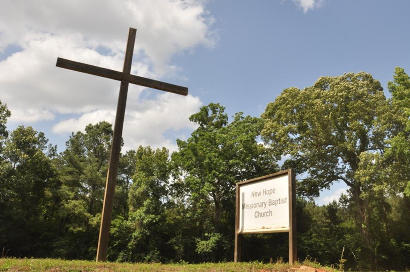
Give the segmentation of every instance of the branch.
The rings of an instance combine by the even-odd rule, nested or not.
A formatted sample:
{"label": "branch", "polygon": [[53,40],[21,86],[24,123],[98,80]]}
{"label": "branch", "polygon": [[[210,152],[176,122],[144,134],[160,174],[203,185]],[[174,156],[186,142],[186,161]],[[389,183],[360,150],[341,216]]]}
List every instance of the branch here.
{"label": "branch", "polygon": [[348,186],[353,187],[354,187],[353,183],[349,181],[345,178],[341,176],[337,176],[337,178],[343,180]]}

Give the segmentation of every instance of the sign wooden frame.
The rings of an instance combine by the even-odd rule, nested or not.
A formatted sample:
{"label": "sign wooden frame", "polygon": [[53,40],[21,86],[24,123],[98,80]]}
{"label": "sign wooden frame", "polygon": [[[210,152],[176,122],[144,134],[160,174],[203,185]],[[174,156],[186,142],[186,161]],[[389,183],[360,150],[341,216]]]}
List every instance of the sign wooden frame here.
{"label": "sign wooden frame", "polygon": [[[239,235],[254,233],[266,233],[289,232],[289,263],[292,264],[297,260],[296,239],[296,216],[295,207],[296,209],[295,174],[291,168],[286,170],[280,171],[275,173],[260,177],[252,179],[239,182],[236,185],[236,204],[235,227],[235,237],[234,258],[234,262],[239,262],[241,258],[242,244],[242,237]],[[279,177],[284,175],[288,176],[288,189],[289,209],[289,230],[269,231],[260,231],[241,233],[239,229],[240,211],[240,186]]]}

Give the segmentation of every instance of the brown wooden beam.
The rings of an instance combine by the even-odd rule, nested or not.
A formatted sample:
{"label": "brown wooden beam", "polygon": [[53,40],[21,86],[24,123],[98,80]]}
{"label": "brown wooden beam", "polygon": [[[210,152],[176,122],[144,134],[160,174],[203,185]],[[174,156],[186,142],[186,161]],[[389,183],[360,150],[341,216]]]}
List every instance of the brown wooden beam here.
{"label": "brown wooden beam", "polygon": [[66,59],[58,57],[57,59],[56,66],[62,68],[89,74],[121,81],[123,78],[123,73],[118,71],[113,70],[92,65],[87,64]]}
{"label": "brown wooden beam", "polygon": [[186,87],[176,85],[167,83],[165,82],[155,80],[134,75],[130,74],[132,75],[129,75],[129,82],[135,84],[151,88],[169,92],[177,94],[186,96],[188,93],[188,88]]}
{"label": "brown wooden beam", "polygon": [[[106,186],[105,190],[102,215],[98,243],[96,261],[106,261],[110,226],[112,213],[113,201],[117,177],[119,160],[121,147],[122,134],[128,88],[128,82],[124,80],[121,83],[117,107],[116,117],[114,127],[113,137],[110,158],[106,181]],[[136,33],[136,29],[130,28],[129,33],[123,69],[123,74],[129,74],[131,69],[133,51]]]}
{"label": "brown wooden beam", "polygon": [[142,77],[113,70],[92,65],[87,64],[66,59],[58,57],[57,60],[56,66],[62,68],[94,75],[98,76],[112,79],[120,81],[125,80],[133,84],[169,92],[186,96],[188,93],[188,88],[186,87],[176,85],[143,77]]}

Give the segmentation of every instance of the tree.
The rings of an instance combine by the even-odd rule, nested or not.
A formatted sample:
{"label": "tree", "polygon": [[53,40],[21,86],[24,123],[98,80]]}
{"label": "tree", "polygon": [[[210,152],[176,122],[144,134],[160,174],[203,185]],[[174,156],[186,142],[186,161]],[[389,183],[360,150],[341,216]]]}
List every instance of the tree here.
{"label": "tree", "polygon": [[349,73],[336,77],[321,77],[313,86],[300,90],[296,88],[285,89],[277,99],[268,105],[262,117],[266,122],[262,133],[263,139],[284,156],[286,165],[295,168],[299,178],[298,188],[300,193],[306,196],[318,196],[320,190],[328,187],[336,181],[341,181],[348,185],[352,206],[356,215],[356,222],[365,246],[365,251],[371,255],[372,246],[369,227],[372,222],[369,206],[370,200],[366,195],[380,180],[376,177],[362,174],[375,169],[369,163],[369,157],[377,156],[383,153],[387,145],[386,140],[394,131],[393,115],[380,83],[369,74],[362,72],[357,74]]}
{"label": "tree", "polygon": [[4,160],[2,164],[0,195],[0,205],[1,209],[0,220],[0,243],[15,256],[45,256],[50,249],[50,240],[54,239],[53,226],[57,205],[56,201],[58,183],[56,171],[52,164],[52,158],[55,154],[55,147],[47,145],[48,141],[42,132],[37,132],[31,127],[18,126],[10,135],[5,144],[2,156]]}
{"label": "tree", "polygon": [[[6,105],[2,104],[0,100],[0,199],[3,199],[5,194],[4,190],[5,186],[3,183],[5,182],[6,178],[6,169],[8,166],[8,164],[5,157],[4,158],[3,149],[4,143],[8,136],[8,133],[6,129],[6,125],[8,117],[10,117],[10,112],[7,108]],[[1,207],[0,205],[0,209],[2,209],[2,205]],[[1,201],[0,204],[1,205]]]}
{"label": "tree", "polygon": [[100,222],[104,189],[109,155],[109,150],[113,132],[111,126],[108,122],[101,122],[94,125],[90,124],[86,126],[85,132],[77,132],[72,134],[66,145],[66,150],[61,153],[56,165],[59,170],[59,177],[61,181],[61,186],[59,190],[59,194],[61,199],[60,218],[60,224],[61,240],[57,243],[59,254],[71,258],[82,258],[86,257],[93,258],[95,253],[98,235],[98,229]]}
{"label": "tree", "polygon": [[134,170],[128,197],[129,215],[127,220],[121,217],[117,217],[114,221],[114,228],[111,230],[114,243],[110,258],[114,260],[129,261],[163,261],[168,259],[171,251],[167,243],[169,239],[168,235],[170,230],[168,227],[165,216],[165,210],[169,200],[168,185],[170,174],[170,166],[169,153],[166,148],[158,149],[154,149],[141,146],[135,151],[128,154],[133,157],[130,161],[135,162],[135,166],[128,165],[129,168]]}
{"label": "tree", "polygon": [[[0,144],[8,135],[8,133],[6,129],[6,124],[7,120],[10,116],[11,112],[7,109],[6,105],[2,104],[1,100],[0,102]],[[0,147],[1,148],[1,144]],[[1,152],[1,149],[0,150]]]}
{"label": "tree", "polygon": [[343,259],[346,259],[352,255],[347,243],[348,234],[352,232],[352,229],[348,229],[350,219],[346,210],[341,207],[336,201],[323,206],[316,206],[313,202],[309,202],[300,198],[297,203],[298,241],[298,255],[300,259],[311,258],[319,260],[322,265],[334,265],[339,264],[340,257],[344,246],[346,250],[343,255]]}
{"label": "tree", "polygon": [[133,175],[136,173],[137,155],[135,150],[128,150],[124,155],[120,154],[117,185],[116,186],[116,190],[114,200],[114,210],[120,215],[127,220],[129,212],[128,197],[130,188],[133,182]]}
{"label": "tree", "polygon": [[277,99],[268,105],[262,117],[266,122],[262,133],[263,139],[284,156],[290,156],[285,163],[293,165],[299,174],[304,173],[306,177],[299,185],[304,195],[317,196],[321,188],[328,188],[334,181],[343,181],[350,187],[356,200],[360,194],[360,185],[354,179],[354,174],[358,167],[360,161],[359,157],[362,152],[380,152],[384,149],[387,131],[382,128],[380,124],[382,116],[388,109],[388,105],[379,82],[375,80],[367,73],[350,73],[337,77],[322,77],[311,87],[300,90],[296,88],[285,89]]}
{"label": "tree", "polygon": [[264,122],[256,117],[245,116],[241,113],[236,114],[232,122],[228,124],[228,117],[224,112],[224,106],[212,103],[207,106],[202,107],[199,112],[190,116],[190,121],[194,122],[199,126],[186,141],[177,140],[178,150],[171,157],[178,171],[177,182],[173,185],[182,187],[181,192],[189,204],[189,214],[194,222],[201,222],[199,228],[194,232],[196,236],[196,252],[208,260],[212,259],[231,258],[230,254],[226,254],[230,249],[233,236],[234,216],[235,182],[274,172],[277,168],[276,159],[271,149],[267,148],[257,141]]}
{"label": "tree", "polygon": [[[390,102],[394,112],[395,132],[388,141],[389,146],[381,159],[381,169],[384,169],[384,173],[382,187],[385,191],[390,192],[389,201],[391,208],[389,215],[390,224],[387,230],[389,234],[389,243],[387,243],[386,251],[390,253],[390,262],[388,267],[392,267],[396,269],[402,269],[410,266],[410,246],[409,248],[410,235],[407,230],[410,223],[408,212],[410,209],[410,78],[405,72],[403,68],[396,67],[393,81],[388,83],[388,88],[392,95]],[[403,258],[397,257],[402,255]]]}
{"label": "tree", "polygon": [[394,81],[388,83],[388,88],[392,95],[391,103],[392,107],[395,112],[394,117],[397,124],[395,135],[389,140],[390,146],[386,151],[384,167],[387,167],[389,180],[394,180],[393,187],[399,192],[404,192],[410,198],[410,78],[401,67],[396,67],[394,77]]}
{"label": "tree", "polygon": [[2,169],[5,167],[4,162],[5,164],[3,153],[3,149],[4,143],[8,136],[8,132],[6,128],[7,119],[10,117],[10,112],[4,104],[0,101],[0,186],[3,179],[2,175],[6,172]]}

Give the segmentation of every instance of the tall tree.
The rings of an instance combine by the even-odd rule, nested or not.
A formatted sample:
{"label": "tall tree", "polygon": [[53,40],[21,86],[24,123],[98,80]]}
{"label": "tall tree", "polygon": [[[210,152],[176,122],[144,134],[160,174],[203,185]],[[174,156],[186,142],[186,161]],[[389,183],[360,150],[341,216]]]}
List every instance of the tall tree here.
{"label": "tall tree", "polygon": [[348,186],[358,223],[367,251],[371,251],[369,224],[371,224],[369,213],[369,199],[363,196],[375,185],[373,176],[371,180],[361,177],[362,171],[367,171],[369,166],[367,158],[383,152],[386,147],[386,138],[391,135],[394,124],[385,120],[391,120],[392,113],[380,83],[369,74],[362,72],[357,74],[349,73],[336,77],[321,77],[313,86],[300,90],[296,88],[285,89],[277,99],[268,105],[262,116],[266,121],[262,134],[265,141],[285,156],[285,164],[294,167],[299,175],[299,192],[309,196],[318,196],[320,190],[328,187],[336,181],[342,181]]}
{"label": "tall tree", "polygon": [[[179,178],[186,197],[193,210],[191,214],[193,220],[201,223],[203,230],[198,232],[197,252],[205,255],[210,252],[215,251],[218,245],[221,251],[221,243],[229,246],[232,238],[234,222],[235,183],[239,181],[273,172],[277,169],[276,159],[271,149],[264,146],[258,142],[258,137],[263,126],[263,120],[254,117],[244,116],[241,112],[235,115],[232,122],[228,123],[228,117],[224,110],[224,106],[212,103],[207,106],[202,107],[199,112],[190,116],[190,121],[194,122],[199,126],[186,141],[177,140],[178,151],[173,154],[172,158],[180,174]],[[227,258],[226,253],[222,253],[219,258],[223,257]],[[178,186],[178,182],[174,185]]]}
{"label": "tall tree", "polygon": [[5,223],[7,219],[7,214],[3,211],[6,211],[8,207],[8,199],[10,192],[8,187],[9,179],[8,173],[10,172],[10,163],[6,159],[3,152],[4,143],[7,138],[8,134],[6,127],[7,120],[10,116],[10,112],[4,104],[0,100],[0,244],[5,248],[6,241],[7,241],[6,237],[8,236],[8,228]]}
{"label": "tall tree", "polygon": [[[7,120],[10,116],[11,113],[10,112],[7,108],[6,104],[5,106],[0,100],[0,143],[6,138],[8,134],[6,128],[6,124]],[[1,148],[1,144],[0,146]]]}
{"label": "tall tree", "polygon": [[393,81],[388,83],[388,88],[392,95],[391,103],[392,107],[395,112],[394,117],[396,125],[396,132],[390,140],[390,147],[386,150],[385,159],[385,167],[389,169],[388,179],[395,182],[389,185],[394,185],[396,191],[403,192],[410,198],[410,77],[405,73],[404,68],[396,67]]}
{"label": "tall tree", "polygon": [[129,212],[128,197],[130,188],[133,183],[133,177],[136,172],[137,158],[137,154],[135,150],[128,150],[124,155],[120,155],[117,184],[116,189],[114,201],[114,206],[113,210],[127,220]]}
{"label": "tall tree", "polygon": [[62,184],[60,190],[60,195],[62,202],[60,212],[61,220],[61,224],[60,228],[61,232],[67,234],[61,236],[60,246],[61,254],[70,258],[89,257],[95,256],[95,247],[101,215],[103,196],[112,132],[111,124],[103,122],[94,125],[90,124],[86,126],[85,132],[77,132],[70,137],[66,144],[66,150],[61,154],[59,159],[56,164],[59,170],[59,176]]}
{"label": "tall tree", "polygon": [[127,161],[136,163],[132,166],[128,164],[129,170],[134,169],[131,186],[130,184],[128,199],[129,211],[128,221],[121,217],[117,217],[113,223],[112,236],[115,240],[112,253],[108,256],[112,259],[118,259],[124,261],[163,261],[168,259],[170,255],[170,249],[167,244],[169,239],[169,231],[165,216],[165,210],[168,203],[169,196],[168,189],[170,173],[170,162],[169,153],[166,148],[158,149],[154,149],[140,146],[137,150],[128,154],[132,159],[128,158]]}
{"label": "tall tree", "polygon": [[356,182],[354,175],[359,166],[360,154],[367,152],[381,152],[386,146],[385,142],[388,131],[380,125],[384,113],[388,111],[388,104],[380,83],[369,74],[361,72],[356,74],[350,73],[337,77],[322,77],[311,87],[300,90],[296,88],[285,89],[277,99],[268,105],[262,116],[266,121],[262,134],[264,140],[285,157],[285,164],[290,164],[297,170],[298,174],[304,174],[299,185],[301,193],[311,196],[317,196],[321,188],[328,188],[334,181],[343,181],[350,189],[355,201],[360,202],[359,198],[361,191],[360,183]]}
{"label": "tall tree", "polygon": [[50,250],[50,239],[54,238],[53,228],[48,226],[53,224],[57,208],[55,200],[57,195],[58,181],[56,177],[56,172],[52,164],[51,156],[55,155],[55,148],[46,144],[48,141],[42,132],[37,132],[31,127],[18,126],[11,134],[5,142],[3,153],[3,160],[1,172],[0,205],[1,209],[0,220],[0,243],[15,256],[45,256],[47,251]]}
{"label": "tall tree", "polygon": [[3,148],[5,141],[6,140],[8,136],[8,132],[6,128],[7,119],[10,117],[10,112],[4,104],[0,101],[0,198],[1,200],[3,198],[3,194],[5,194],[1,189],[5,187],[3,183],[6,179],[5,175],[6,173],[7,163],[3,153]]}

